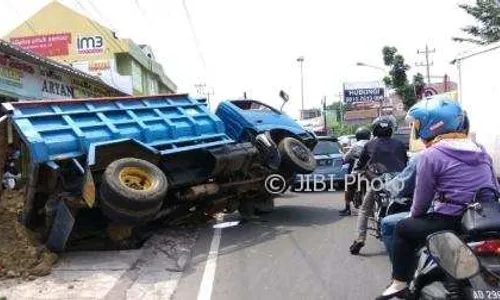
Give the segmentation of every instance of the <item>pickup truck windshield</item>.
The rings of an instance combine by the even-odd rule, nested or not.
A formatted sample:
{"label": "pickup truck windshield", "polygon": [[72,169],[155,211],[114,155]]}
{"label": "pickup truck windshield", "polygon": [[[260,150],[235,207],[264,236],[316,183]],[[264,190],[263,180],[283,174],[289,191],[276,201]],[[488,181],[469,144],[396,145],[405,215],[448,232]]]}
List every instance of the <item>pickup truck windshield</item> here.
{"label": "pickup truck windshield", "polygon": [[340,150],[338,145],[336,142],[330,141],[322,141],[320,140],[314,149],[313,152],[314,155],[334,154],[340,154]]}
{"label": "pickup truck windshield", "polygon": [[244,110],[248,110],[265,111],[277,113],[281,113],[280,112],[273,108],[264,104],[254,101],[244,101],[239,100],[241,101],[233,101],[232,103],[240,108]]}

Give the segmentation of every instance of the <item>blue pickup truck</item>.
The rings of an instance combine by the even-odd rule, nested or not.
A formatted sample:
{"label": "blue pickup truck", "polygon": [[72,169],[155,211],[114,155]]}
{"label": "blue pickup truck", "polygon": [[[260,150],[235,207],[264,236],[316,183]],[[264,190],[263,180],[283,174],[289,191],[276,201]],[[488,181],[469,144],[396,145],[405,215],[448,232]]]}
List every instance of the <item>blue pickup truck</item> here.
{"label": "blue pickup truck", "polygon": [[112,241],[119,243],[136,237],[141,230],[154,222],[174,223],[193,216],[208,216],[221,211],[232,212],[238,210],[245,216],[272,209],[274,195],[263,188],[266,177],[277,172],[289,182],[296,173],[310,173],[314,171],[316,163],[311,152],[317,142],[314,136],[281,112],[258,101],[245,100],[221,102],[215,114],[209,111],[205,104],[184,94],[173,95],[72,100],[28,101],[2,104],[2,111],[7,114],[22,153],[27,179],[22,221],[29,228],[45,232],[45,244],[54,251],[62,251],[82,223],[88,222],[99,225]]}

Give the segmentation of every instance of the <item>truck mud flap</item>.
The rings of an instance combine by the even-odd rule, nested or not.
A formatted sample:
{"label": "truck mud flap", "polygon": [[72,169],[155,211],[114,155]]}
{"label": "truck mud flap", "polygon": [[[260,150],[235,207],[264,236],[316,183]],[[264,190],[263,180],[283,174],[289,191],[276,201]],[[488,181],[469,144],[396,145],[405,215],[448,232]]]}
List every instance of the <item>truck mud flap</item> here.
{"label": "truck mud flap", "polygon": [[64,201],[60,201],[56,207],[54,221],[46,245],[51,251],[58,252],[63,252],[65,248],[66,243],[71,233],[75,223],[75,220],[70,211],[68,207]]}

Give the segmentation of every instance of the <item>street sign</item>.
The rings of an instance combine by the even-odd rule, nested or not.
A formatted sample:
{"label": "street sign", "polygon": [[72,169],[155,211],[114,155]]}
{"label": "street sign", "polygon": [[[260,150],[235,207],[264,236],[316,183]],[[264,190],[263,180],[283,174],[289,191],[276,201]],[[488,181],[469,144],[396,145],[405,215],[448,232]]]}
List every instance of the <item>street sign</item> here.
{"label": "street sign", "polygon": [[424,96],[427,97],[431,97],[438,94],[438,91],[435,89],[431,87],[426,87],[424,90]]}
{"label": "street sign", "polygon": [[344,83],[344,102],[349,104],[360,103],[380,102],[384,100],[385,96],[385,93],[383,85],[381,82],[360,82],[356,83]]}

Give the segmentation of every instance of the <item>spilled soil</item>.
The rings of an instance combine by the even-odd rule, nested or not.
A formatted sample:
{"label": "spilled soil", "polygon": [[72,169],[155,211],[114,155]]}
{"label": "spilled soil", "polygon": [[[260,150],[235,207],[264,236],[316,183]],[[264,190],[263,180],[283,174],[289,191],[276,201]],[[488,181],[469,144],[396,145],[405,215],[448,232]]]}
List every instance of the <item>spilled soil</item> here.
{"label": "spilled soil", "polygon": [[23,191],[3,191],[0,200],[0,279],[13,278],[33,279],[38,276],[45,276],[51,273],[52,265],[57,261],[57,256],[53,253],[47,250],[40,242],[39,236],[22,225],[19,221],[19,214],[23,208],[24,198]]}

